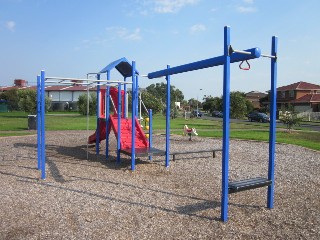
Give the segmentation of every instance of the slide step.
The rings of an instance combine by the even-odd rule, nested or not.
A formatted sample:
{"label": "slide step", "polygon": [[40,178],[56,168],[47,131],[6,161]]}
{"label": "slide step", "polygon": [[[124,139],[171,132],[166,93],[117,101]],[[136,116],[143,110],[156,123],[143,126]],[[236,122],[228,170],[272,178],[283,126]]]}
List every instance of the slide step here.
{"label": "slide step", "polygon": [[256,177],[258,178],[254,178],[237,181],[231,182],[229,182],[228,189],[229,194],[247,190],[263,187],[272,185],[272,181],[267,179],[268,178]]}

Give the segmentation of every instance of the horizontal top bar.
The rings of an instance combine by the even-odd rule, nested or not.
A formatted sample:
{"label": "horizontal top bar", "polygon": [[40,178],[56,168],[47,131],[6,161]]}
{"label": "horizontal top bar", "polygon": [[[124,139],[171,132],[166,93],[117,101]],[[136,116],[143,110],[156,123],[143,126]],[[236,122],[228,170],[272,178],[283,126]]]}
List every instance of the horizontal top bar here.
{"label": "horizontal top bar", "polygon": [[98,72],[100,73],[95,73],[91,72],[92,73],[87,73],[87,75],[97,75],[102,73]]}
{"label": "horizontal top bar", "polygon": [[277,56],[270,55],[262,54],[261,55],[262,57],[275,58],[276,60]]}
{"label": "horizontal top bar", "polygon": [[[59,83],[63,83],[65,81],[74,81],[73,84],[77,82],[78,81],[84,81],[96,83],[116,83],[131,84],[132,82],[125,81],[121,80],[106,80],[88,79],[71,78],[59,77],[47,77],[44,79],[48,80],[58,80],[55,82]],[[51,82],[53,81],[49,81]],[[59,80],[61,81],[58,81]]]}
{"label": "horizontal top bar", "polygon": [[45,83],[53,83],[66,84],[70,84],[85,85],[90,85],[94,83],[83,83],[69,82],[64,81],[60,82],[54,81],[45,81]]}
{"label": "horizontal top bar", "polygon": [[[176,74],[191,71],[207,68],[215,66],[223,65],[225,60],[225,56],[223,55],[221,56],[220,56],[203,60],[178,66],[153,72],[148,74],[148,78],[150,79],[157,78],[164,76]],[[231,63],[243,61],[258,58],[261,56],[261,50],[258,48],[252,48],[250,49],[244,50],[244,52],[248,52],[248,54],[244,54],[235,52],[231,54],[230,59]]]}

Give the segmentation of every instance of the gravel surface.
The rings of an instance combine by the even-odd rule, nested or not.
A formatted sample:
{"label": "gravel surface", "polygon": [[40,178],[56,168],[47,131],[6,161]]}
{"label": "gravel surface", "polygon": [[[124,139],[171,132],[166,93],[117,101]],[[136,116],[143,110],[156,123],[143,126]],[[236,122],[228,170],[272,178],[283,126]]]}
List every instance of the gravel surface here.
{"label": "gravel surface", "polygon": [[[115,162],[115,151],[111,152],[110,158],[106,162],[104,154],[96,156],[94,147],[90,147],[87,160],[86,141],[87,135],[86,131],[47,132],[47,180],[39,180],[40,173],[37,169],[36,136],[10,137],[0,138],[0,239],[226,239],[320,239],[320,153],[297,146],[280,144],[276,145],[275,198],[275,206],[273,210],[266,209],[267,188],[261,188],[229,195],[229,220],[226,224],[220,221],[221,181],[221,152],[218,152],[216,158],[212,158],[212,153],[192,154],[176,156],[176,161],[171,161],[169,170],[164,167],[164,157],[154,157],[152,163],[145,158],[137,160],[136,172],[130,171],[131,160],[122,154],[122,162],[118,166]],[[230,145],[230,181],[267,175],[268,161],[268,144],[261,142],[231,140]],[[192,142],[182,136],[171,136],[171,151],[185,151],[221,148],[221,139],[214,139],[194,137]],[[154,136],[154,146],[161,149],[165,147],[165,136]],[[110,145],[111,149],[115,150],[115,140],[112,135]],[[105,150],[104,141],[101,147],[102,154]]]}

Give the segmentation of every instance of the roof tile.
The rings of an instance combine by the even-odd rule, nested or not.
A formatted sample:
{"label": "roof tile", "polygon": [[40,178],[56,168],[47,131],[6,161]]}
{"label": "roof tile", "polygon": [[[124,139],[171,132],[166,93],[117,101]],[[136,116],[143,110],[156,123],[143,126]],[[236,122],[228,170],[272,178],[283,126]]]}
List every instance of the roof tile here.
{"label": "roof tile", "polygon": [[320,90],[320,85],[318,85],[301,81],[299,82],[298,82],[288,85],[277,88],[277,91],[281,91],[298,90]]}

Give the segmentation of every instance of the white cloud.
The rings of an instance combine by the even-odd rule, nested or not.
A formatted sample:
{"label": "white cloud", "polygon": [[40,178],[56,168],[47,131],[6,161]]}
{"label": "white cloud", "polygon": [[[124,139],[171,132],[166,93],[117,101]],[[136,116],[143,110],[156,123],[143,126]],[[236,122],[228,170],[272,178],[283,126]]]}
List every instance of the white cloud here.
{"label": "white cloud", "polygon": [[195,24],[197,25],[193,25],[190,29],[190,32],[193,34],[200,32],[206,31],[206,27],[202,24]]}
{"label": "white cloud", "polygon": [[7,21],[5,24],[6,28],[12,32],[16,31],[15,30],[16,23],[13,21]]}
{"label": "white cloud", "polygon": [[130,40],[135,41],[141,40],[142,38],[140,34],[141,31],[140,28],[136,28],[132,33],[129,33],[124,36],[126,40]]}
{"label": "white cloud", "polygon": [[256,8],[252,7],[247,7],[239,6],[238,8],[237,6],[237,11],[241,13],[249,13],[256,12],[257,10]]}
{"label": "white cloud", "polygon": [[243,13],[252,13],[257,11],[257,10],[254,6],[253,8],[254,0],[243,0],[244,6],[239,6],[236,8],[238,12]]}
{"label": "white cloud", "polygon": [[119,37],[120,38],[124,40],[134,41],[138,41],[142,39],[141,34],[140,36],[141,29],[139,28],[134,29],[133,31],[129,31],[127,28],[121,27],[110,27],[106,29],[107,31],[112,33]]}
{"label": "white cloud", "polygon": [[182,8],[188,5],[192,5],[197,3],[200,0],[154,0],[154,6],[155,4],[154,10],[155,12],[160,13],[173,13],[177,12]]}

